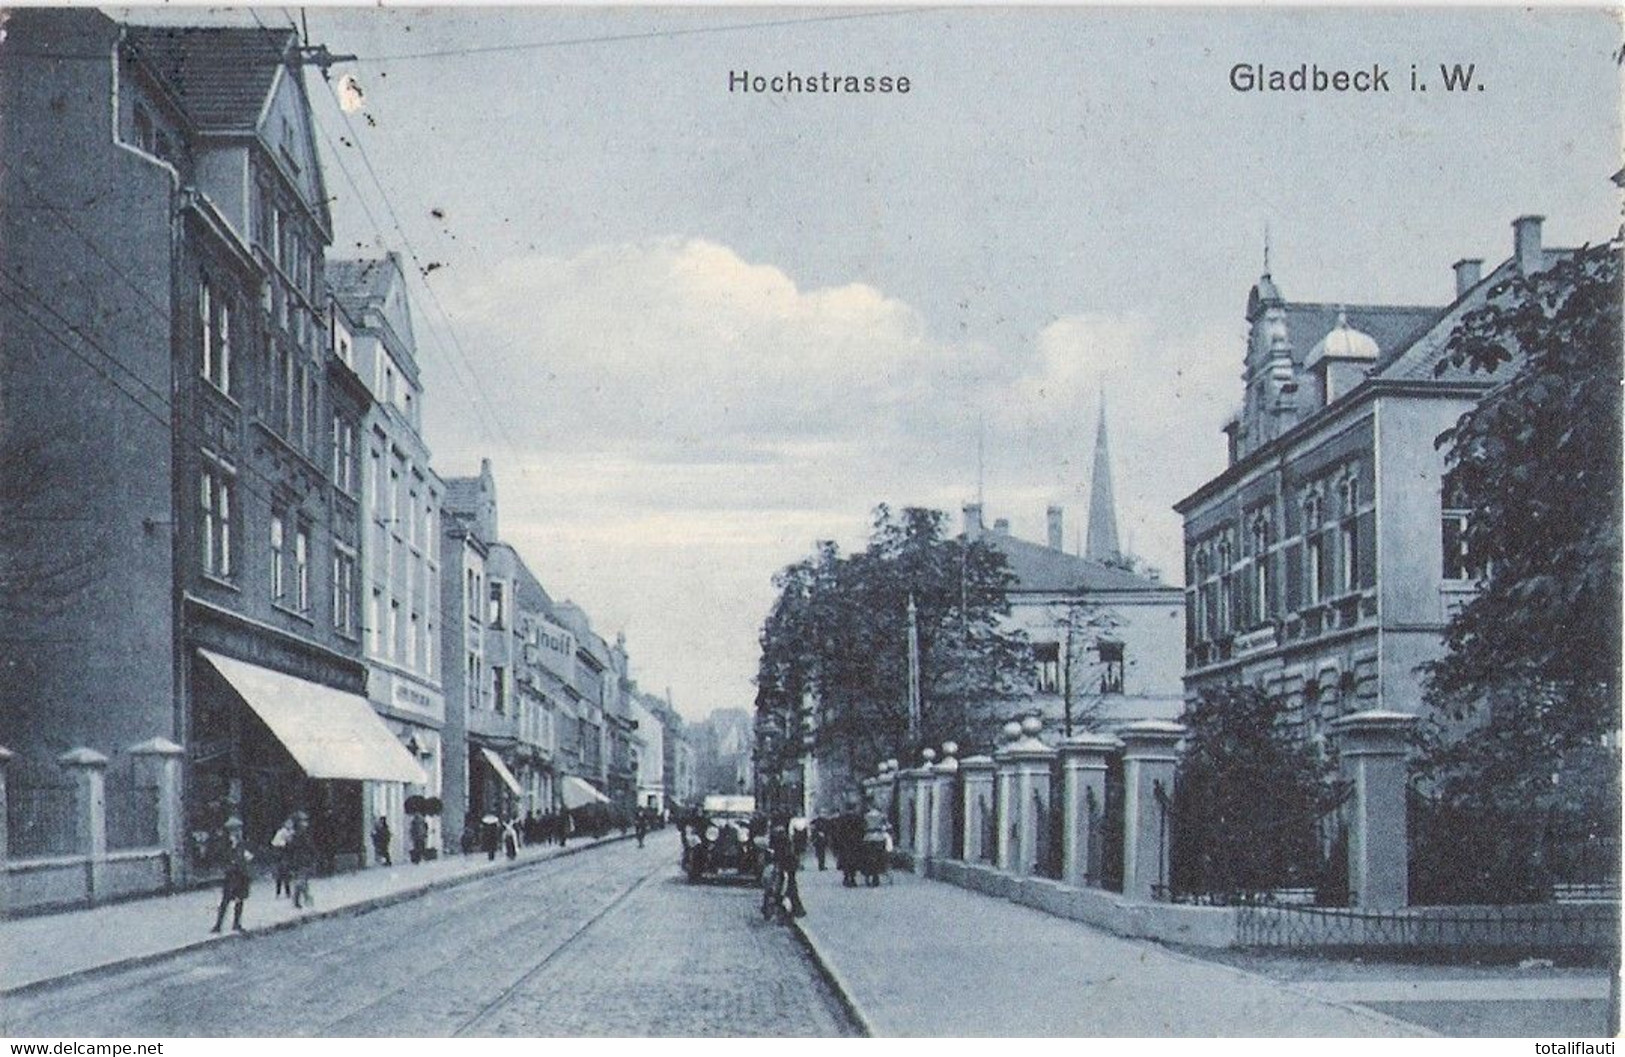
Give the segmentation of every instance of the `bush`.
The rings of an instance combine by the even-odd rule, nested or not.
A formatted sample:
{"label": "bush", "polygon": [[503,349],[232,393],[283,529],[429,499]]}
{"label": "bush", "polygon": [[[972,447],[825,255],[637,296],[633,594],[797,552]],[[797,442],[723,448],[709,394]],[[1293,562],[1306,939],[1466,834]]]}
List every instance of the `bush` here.
{"label": "bush", "polygon": [[1332,763],[1286,730],[1286,703],[1252,687],[1229,687],[1205,692],[1181,717],[1191,731],[1179,769],[1170,809],[1171,885],[1175,894],[1224,903],[1259,901],[1276,889],[1309,887],[1336,890],[1338,870],[1328,857],[1336,838],[1322,827],[1344,796]]}

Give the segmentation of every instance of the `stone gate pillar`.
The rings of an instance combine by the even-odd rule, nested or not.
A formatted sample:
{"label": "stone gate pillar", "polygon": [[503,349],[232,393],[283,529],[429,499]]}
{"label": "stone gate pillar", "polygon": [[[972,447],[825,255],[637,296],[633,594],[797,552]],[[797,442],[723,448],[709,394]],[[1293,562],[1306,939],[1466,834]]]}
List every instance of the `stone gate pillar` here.
{"label": "stone gate pillar", "polygon": [[1408,906],[1408,878],[1407,783],[1406,764],[1411,733],[1418,719],[1415,715],[1386,711],[1367,711],[1341,717],[1327,725],[1338,751],[1341,776],[1351,785],[1350,797],[1344,808],[1348,831],[1349,888],[1351,906],[1375,909],[1392,909]]}
{"label": "stone gate pillar", "polygon": [[9,856],[8,807],[6,777],[7,765],[14,755],[10,750],[0,745],[0,918],[4,918],[9,911],[9,880],[6,870],[6,866]]}
{"label": "stone gate pillar", "polygon": [[1038,739],[1043,723],[1037,716],[1029,716],[1020,723],[1018,737],[1000,749],[996,756],[1002,777],[1004,804],[1008,805],[1008,813],[1001,813],[1001,825],[1007,857],[1001,857],[1001,867],[1019,876],[1031,875],[1038,864],[1041,817],[1051,806],[1050,775],[1055,752]]}
{"label": "stone gate pillar", "polygon": [[180,871],[185,862],[182,825],[181,764],[185,749],[163,737],[155,737],[128,748],[126,752],[134,758],[137,776],[141,783],[156,788],[157,804],[157,843],[166,853],[166,886],[173,887],[179,879]]}
{"label": "stone gate pillar", "polygon": [[974,862],[994,859],[996,852],[996,831],[991,844],[988,839],[989,825],[995,814],[995,762],[990,756],[976,755],[962,760],[959,765],[963,803],[963,856],[965,861]]}
{"label": "stone gate pillar", "polygon": [[957,751],[956,743],[948,742],[943,745],[943,757],[936,765],[933,773],[932,816],[931,823],[933,856],[939,858],[951,858],[955,855],[954,806],[958,793],[958,762],[954,755]]}
{"label": "stone gate pillar", "polygon": [[86,887],[89,900],[94,902],[105,887],[103,877],[107,852],[106,835],[105,776],[108,757],[87,747],[80,747],[69,751],[58,758],[58,763],[74,775],[76,788],[77,851],[87,857]]}
{"label": "stone gate pillar", "polygon": [[1068,737],[1058,748],[1061,761],[1063,785],[1059,798],[1059,809],[1063,811],[1062,880],[1070,885],[1084,886],[1099,879],[1090,877],[1090,862],[1100,851],[1091,847],[1092,804],[1095,812],[1104,810],[1107,761],[1111,754],[1122,749],[1123,743],[1113,735],[1087,732]]}
{"label": "stone gate pillar", "polygon": [[1178,753],[1177,747],[1187,730],[1182,724],[1159,720],[1142,720],[1123,726],[1116,731],[1124,746],[1123,762],[1125,795],[1123,896],[1134,901],[1151,901],[1165,895],[1169,869],[1168,827],[1158,798],[1172,798]]}

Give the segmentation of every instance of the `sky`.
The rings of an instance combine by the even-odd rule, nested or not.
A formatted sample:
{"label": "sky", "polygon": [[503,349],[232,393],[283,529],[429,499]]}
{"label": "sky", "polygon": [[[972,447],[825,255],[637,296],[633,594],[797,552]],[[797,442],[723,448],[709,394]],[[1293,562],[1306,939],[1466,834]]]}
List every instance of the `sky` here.
{"label": "sky", "polygon": [[[758,630],[773,598],[772,575],[826,539],[861,547],[876,503],[958,511],[976,495],[1019,536],[1042,542],[1046,504],[1064,505],[1069,549],[1085,522],[1097,411],[1104,394],[1122,542],[1179,582],[1182,526],[1171,505],[1224,468],[1223,423],[1239,404],[1247,293],[1265,264],[1288,299],[1443,305],[1453,297],[1453,261],[1508,256],[1514,216],[1542,213],[1548,245],[1605,239],[1619,225],[1619,22],[1603,11],[1522,10],[774,8],[295,9],[115,10],[132,21],[308,22],[309,40],[356,59],[309,76],[341,258],[400,250],[409,265],[425,394],[424,431],[441,476],[469,475],[492,459],[502,530],[554,596],[580,602],[606,639],[625,631],[636,679],[692,717],[753,702]],[[1236,64],[1390,70],[1388,94],[1237,93],[1228,80]],[[908,94],[845,96],[729,93],[730,72],[908,76]],[[1474,64],[1475,91],[1448,93],[1438,81],[1438,64]],[[1431,90],[1408,90],[1413,62]]]}

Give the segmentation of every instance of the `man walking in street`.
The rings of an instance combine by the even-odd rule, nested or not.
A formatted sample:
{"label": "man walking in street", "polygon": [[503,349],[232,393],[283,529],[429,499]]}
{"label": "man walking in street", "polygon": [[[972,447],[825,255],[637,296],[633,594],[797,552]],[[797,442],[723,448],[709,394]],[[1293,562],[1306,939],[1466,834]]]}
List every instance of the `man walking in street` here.
{"label": "man walking in street", "polygon": [[648,818],[646,813],[643,809],[639,809],[636,814],[635,821],[635,835],[638,848],[644,847],[645,838],[648,828]]}
{"label": "man walking in street", "polygon": [[221,932],[228,904],[235,903],[232,927],[234,931],[244,931],[241,921],[245,899],[250,895],[249,864],[253,857],[244,844],[242,833],[243,824],[239,818],[233,816],[225,822],[225,832],[228,846],[226,867],[222,882],[222,892],[215,923],[210,932],[217,933]]}

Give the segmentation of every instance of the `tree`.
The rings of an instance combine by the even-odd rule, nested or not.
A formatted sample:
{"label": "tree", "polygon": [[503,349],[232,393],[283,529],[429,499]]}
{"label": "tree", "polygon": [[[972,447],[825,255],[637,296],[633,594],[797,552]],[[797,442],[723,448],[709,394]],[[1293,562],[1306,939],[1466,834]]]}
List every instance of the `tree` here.
{"label": "tree", "polygon": [[[767,735],[782,764],[812,748],[859,774],[892,755],[902,758],[921,745],[956,739],[969,749],[991,743],[984,712],[992,702],[1019,695],[1030,672],[1030,652],[1022,635],[1004,630],[1011,579],[1003,554],[985,542],[946,537],[943,513],[911,507],[895,513],[884,504],[876,509],[870,541],[864,550],[844,557],[832,543],[820,543],[810,557],[786,568],[774,579],[779,594],[763,626],[757,686],[758,731],[798,732],[799,736]],[[915,602],[921,673],[921,723],[912,744],[908,727],[908,602]]]}
{"label": "tree", "polygon": [[[1425,735],[1413,804],[1416,896],[1429,901],[1509,902],[1543,897],[1563,869],[1552,836],[1577,830],[1618,833],[1617,752],[1601,747],[1602,736],[1617,728],[1620,693],[1621,326],[1620,243],[1580,249],[1546,271],[1507,280],[1490,291],[1485,306],[1466,314],[1453,333],[1438,371],[1464,367],[1483,373],[1505,368],[1511,375],[1440,437],[1454,500],[1468,511],[1462,540],[1472,565],[1481,570],[1477,594],[1446,627],[1447,654],[1425,668],[1426,694],[1435,714]],[[1574,780],[1603,757],[1608,782]]]}
{"label": "tree", "polygon": [[1171,882],[1175,891],[1228,903],[1254,901],[1275,889],[1291,887],[1335,888],[1336,861],[1325,856],[1321,825],[1345,795],[1332,763],[1286,728],[1287,702],[1250,685],[1209,689],[1188,706],[1181,719],[1190,729],[1170,805]]}
{"label": "tree", "polygon": [[1619,629],[1621,522],[1621,332],[1620,247],[1618,242],[1580,250],[1545,272],[1512,278],[1491,290],[1486,305],[1465,315],[1451,337],[1439,373],[1456,366],[1489,372],[1516,360],[1514,373],[1442,435],[1450,481],[1468,510],[1463,542],[1474,565],[1485,569],[1478,594],[1451,620],[1446,633],[1447,655],[1428,668],[1428,691],[1435,705],[1459,719],[1509,690],[1531,690],[1534,702],[1556,694],[1561,704],[1539,711],[1543,726],[1555,739],[1554,747],[1585,743],[1616,726],[1620,690]]}

